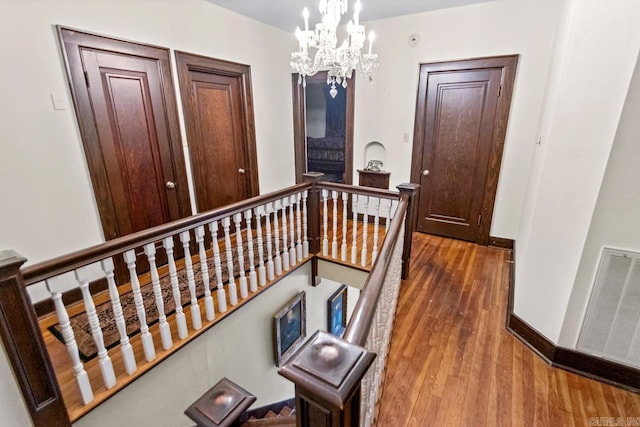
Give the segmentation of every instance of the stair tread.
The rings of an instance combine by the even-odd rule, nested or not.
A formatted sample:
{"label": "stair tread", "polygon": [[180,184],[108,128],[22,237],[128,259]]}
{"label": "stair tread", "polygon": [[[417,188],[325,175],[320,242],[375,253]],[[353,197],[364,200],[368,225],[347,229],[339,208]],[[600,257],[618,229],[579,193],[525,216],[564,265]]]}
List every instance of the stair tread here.
{"label": "stair tread", "polygon": [[265,414],[264,418],[274,418],[279,416],[274,412],[270,410]]}
{"label": "stair tread", "polygon": [[293,409],[287,406],[285,406],[280,410],[279,415],[279,416],[284,417],[290,416],[293,411]]}
{"label": "stair tread", "polygon": [[249,420],[244,423],[242,427],[249,427],[272,426],[296,426],[296,416],[285,416],[287,417],[279,416],[274,417],[265,418],[259,419],[255,419]]}

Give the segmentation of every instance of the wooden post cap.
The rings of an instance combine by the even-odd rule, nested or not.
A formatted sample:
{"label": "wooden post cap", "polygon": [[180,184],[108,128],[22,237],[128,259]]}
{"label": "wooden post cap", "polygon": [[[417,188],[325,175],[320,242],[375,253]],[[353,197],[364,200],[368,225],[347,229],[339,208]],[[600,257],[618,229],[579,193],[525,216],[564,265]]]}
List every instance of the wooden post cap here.
{"label": "wooden post cap", "polygon": [[196,422],[198,426],[205,427],[224,427],[231,426],[242,413],[251,406],[256,399],[253,395],[228,379],[223,378],[185,410],[184,414]]}
{"label": "wooden post cap", "polygon": [[327,401],[339,409],[343,409],[347,401],[353,392],[359,385],[366,372],[375,358],[376,354],[323,331],[317,331],[301,349],[278,370],[279,374],[295,383],[296,387],[300,387]]}

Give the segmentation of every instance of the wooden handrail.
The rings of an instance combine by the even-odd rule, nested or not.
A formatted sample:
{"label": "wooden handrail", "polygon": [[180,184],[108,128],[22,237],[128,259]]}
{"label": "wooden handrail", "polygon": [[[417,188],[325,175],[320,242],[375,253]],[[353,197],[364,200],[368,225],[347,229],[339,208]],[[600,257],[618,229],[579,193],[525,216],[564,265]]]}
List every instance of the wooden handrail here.
{"label": "wooden handrail", "polygon": [[25,287],[46,279],[104,259],[134,248],[172,236],[200,225],[224,218],[232,213],[244,211],[275,200],[287,195],[309,189],[312,184],[305,183],[296,185],[264,195],[258,196],[223,207],[168,223],[118,238],[81,250],[54,258],[26,267],[22,271]]}
{"label": "wooden handrail", "polygon": [[369,187],[357,187],[350,185],[343,184],[325,181],[320,181],[317,185],[319,189],[323,189],[340,192],[355,193],[359,195],[363,195],[388,199],[397,200],[399,196],[398,192],[394,191]]}
{"label": "wooden handrail", "polygon": [[376,309],[389,267],[394,250],[400,239],[400,231],[405,220],[405,216],[408,211],[409,201],[408,196],[404,195],[401,198],[394,216],[390,224],[389,230],[382,247],[375,262],[372,267],[346,329],[343,339],[353,344],[364,347],[366,343],[368,334],[375,315]]}

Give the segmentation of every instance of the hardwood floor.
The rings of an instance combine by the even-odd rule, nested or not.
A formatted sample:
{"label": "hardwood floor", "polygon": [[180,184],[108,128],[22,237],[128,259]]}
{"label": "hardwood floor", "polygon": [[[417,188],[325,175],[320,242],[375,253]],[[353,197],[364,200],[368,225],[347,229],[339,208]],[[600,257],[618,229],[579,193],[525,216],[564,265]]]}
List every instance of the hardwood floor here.
{"label": "hardwood floor", "polygon": [[425,426],[542,426],[640,425],[640,395],[595,381],[549,366],[505,329],[510,251],[418,233],[414,233],[412,262],[410,276],[402,285],[377,422],[378,427]]}

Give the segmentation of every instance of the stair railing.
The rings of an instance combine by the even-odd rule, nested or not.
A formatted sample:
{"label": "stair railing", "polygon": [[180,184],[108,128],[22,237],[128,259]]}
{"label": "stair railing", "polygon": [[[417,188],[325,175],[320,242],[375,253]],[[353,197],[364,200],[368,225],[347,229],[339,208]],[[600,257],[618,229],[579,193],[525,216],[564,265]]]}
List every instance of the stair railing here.
{"label": "stair railing", "polygon": [[[279,373],[295,383],[297,425],[308,427],[364,426],[369,427],[375,420],[375,407],[379,397],[401,280],[408,272],[415,207],[414,198],[419,185],[403,184],[398,187],[400,192],[399,201],[387,229],[383,244],[373,260],[369,275],[342,339],[321,331],[316,332],[299,351],[295,354],[280,368]],[[322,253],[335,259],[337,239],[333,238],[329,247],[329,233],[325,231],[313,246],[318,248],[322,239],[322,246],[328,248]],[[315,182],[309,197],[317,197],[313,204],[324,203],[329,197],[322,189],[337,188]],[[366,253],[366,236],[363,229],[363,242],[360,254]],[[366,205],[362,211],[364,220],[371,212]],[[332,227],[334,237],[337,227],[335,221]],[[330,198],[334,201],[340,198],[332,194]],[[325,219],[324,230],[330,228]],[[360,211],[354,206],[352,214]],[[328,212],[326,204],[321,211]]]}

